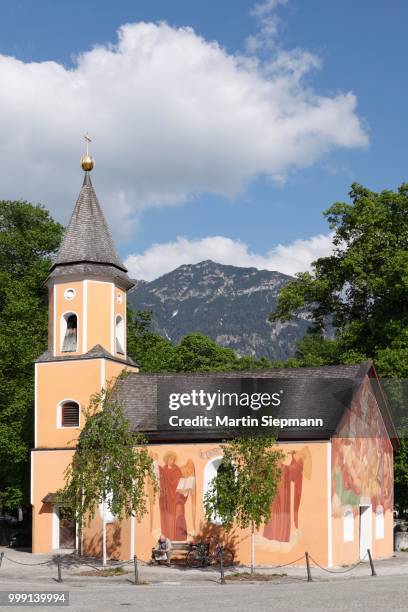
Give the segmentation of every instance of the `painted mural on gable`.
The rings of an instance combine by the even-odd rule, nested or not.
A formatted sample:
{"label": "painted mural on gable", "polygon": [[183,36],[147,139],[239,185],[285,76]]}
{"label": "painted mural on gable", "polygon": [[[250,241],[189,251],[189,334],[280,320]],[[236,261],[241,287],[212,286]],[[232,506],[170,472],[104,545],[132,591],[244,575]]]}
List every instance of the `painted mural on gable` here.
{"label": "painted mural on gable", "polygon": [[361,387],[351,406],[344,415],[336,437],[332,438],[332,506],[333,516],[343,516],[345,506],[351,506],[355,515],[360,505],[372,505],[374,512],[379,507],[384,511],[393,509],[393,473],[392,446],[383,422],[381,414],[368,379]]}

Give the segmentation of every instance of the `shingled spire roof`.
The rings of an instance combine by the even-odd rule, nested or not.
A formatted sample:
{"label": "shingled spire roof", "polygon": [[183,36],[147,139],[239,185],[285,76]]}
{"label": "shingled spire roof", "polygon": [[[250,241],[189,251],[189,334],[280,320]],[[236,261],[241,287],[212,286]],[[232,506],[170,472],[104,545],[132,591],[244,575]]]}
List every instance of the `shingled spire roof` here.
{"label": "shingled spire roof", "polygon": [[57,265],[81,262],[88,262],[110,264],[126,272],[127,270],[117,254],[111,235],[97,198],[88,172],[86,171],[82,188],[54,264]]}
{"label": "shingled spire roof", "polygon": [[92,184],[89,172],[85,172],[83,185],[69,223],[64,235],[62,243],[52,267],[50,277],[61,276],[68,273],[85,273],[89,272],[98,274],[102,272],[121,278],[128,287],[133,285],[127,275],[127,270],[117,252],[109,229],[102,211]]}

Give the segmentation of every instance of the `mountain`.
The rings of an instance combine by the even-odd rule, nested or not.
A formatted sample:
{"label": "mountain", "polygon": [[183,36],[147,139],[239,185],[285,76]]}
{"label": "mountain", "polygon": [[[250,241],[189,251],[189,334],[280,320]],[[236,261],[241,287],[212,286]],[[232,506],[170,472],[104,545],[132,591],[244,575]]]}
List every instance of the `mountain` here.
{"label": "mountain", "polygon": [[232,348],[238,355],[264,356],[271,360],[282,360],[294,355],[297,341],[302,338],[308,326],[307,322],[303,317],[288,323],[269,323],[267,319],[270,312],[274,310],[276,299],[280,289],[293,278],[279,272],[223,265],[208,260],[192,265],[183,265],[151,282],[136,281],[136,286],[128,292],[128,304],[134,310],[153,310],[153,329],[175,343],[189,332],[202,332],[226,347]]}

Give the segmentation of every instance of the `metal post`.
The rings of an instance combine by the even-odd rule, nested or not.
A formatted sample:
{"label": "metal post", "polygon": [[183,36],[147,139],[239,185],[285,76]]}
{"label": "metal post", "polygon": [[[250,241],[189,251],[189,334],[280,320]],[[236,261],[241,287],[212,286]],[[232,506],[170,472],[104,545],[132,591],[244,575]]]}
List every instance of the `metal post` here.
{"label": "metal post", "polygon": [[107,549],[106,526],[106,505],[105,494],[104,494],[102,502],[102,511],[103,515],[102,528],[102,565],[105,570],[107,563]]}
{"label": "metal post", "polygon": [[223,555],[221,552],[220,559],[220,569],[221,579],[220,584],[224,585],[226,584],[224,572]]}
{"label": "metal post", "polygon": [[61,554],[57,555],[57,560],[58,576],[57,581],[58,583],[62,583],[63,581],[62,577],[61,560]]}
{"label": "metal post", "polygon": [[377,574],[376,574],[372,558],[370,549],[367,549],[367,551],[369,559],[371,570],[371,575],[373,576],[377,576]]}
{"label": "metal post", "polygon": [[305,552],[306,563],[307,571],[307,581],[310,582],[312,581],[311,571],[310,566],[309,553],[307,552]]}
{"label": "metal post", "polygon": [[139,584],[138,567],[137,561],[137,557],[135,554],[133,558],[134,564],[134,584],[137,585]]}
{"label": "metal post", "polygon": [[2,563],[4,556],[5,553],[3,552],[1,552],[0,557],[0,569],[2,564]]}

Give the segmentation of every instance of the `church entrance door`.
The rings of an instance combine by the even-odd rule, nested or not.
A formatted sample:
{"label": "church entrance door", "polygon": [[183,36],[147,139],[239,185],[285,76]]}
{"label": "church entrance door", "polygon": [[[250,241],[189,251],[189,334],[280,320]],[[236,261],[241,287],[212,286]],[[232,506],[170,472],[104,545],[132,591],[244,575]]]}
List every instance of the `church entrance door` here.
{"label": "church entrance door", "polygon": [[59,507],[59,548],[64,549],[75,549],[76,543],[76,528],[75,521],[67,515],[63,507]]}
{"label": "church entrance door", "polygon": [[371,505],[367,505],[365,506],[360,506],[359,511],[359,535],[360,559],[367,558],[367,550],[371,549],[372,543],[372,526],[371,522],[372,512]]}

